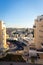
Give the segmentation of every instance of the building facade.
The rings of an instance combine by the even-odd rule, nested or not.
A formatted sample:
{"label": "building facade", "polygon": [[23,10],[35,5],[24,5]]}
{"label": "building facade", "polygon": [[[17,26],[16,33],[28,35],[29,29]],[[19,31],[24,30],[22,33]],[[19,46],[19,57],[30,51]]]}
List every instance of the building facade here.
{"label": "building facade", "polygon": [[6,28],[4,23],[2,22],[4,21],[0,21],[0,48],[6,48]]}
{"label": "building facade", "polygon": [[38,16],[36,20],[35,18],[35,23],[33,27],[34,29],[34,42],[36,46],[36,48],[41,48],[41,44],[43,44],[43,15],[39,16]]}

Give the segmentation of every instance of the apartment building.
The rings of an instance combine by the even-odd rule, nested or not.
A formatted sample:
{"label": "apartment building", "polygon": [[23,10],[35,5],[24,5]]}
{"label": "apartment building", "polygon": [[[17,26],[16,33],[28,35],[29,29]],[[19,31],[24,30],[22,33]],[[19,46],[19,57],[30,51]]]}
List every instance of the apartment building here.
{"label": "apartment building", "polygon": [[0,21],[0,50],[2,48],[6,48],[7,44],[6,46],[6,28],[4,23],[2,22],[4,21]]}
{"label": "apartment building", "polygon": [[43,15],[39,16],[38,16],[36,20],[35,18],[35,23],[33,27],[34,29],[34,42],[36,46],[36,48],[41,48],[41,46],[43,43]]}

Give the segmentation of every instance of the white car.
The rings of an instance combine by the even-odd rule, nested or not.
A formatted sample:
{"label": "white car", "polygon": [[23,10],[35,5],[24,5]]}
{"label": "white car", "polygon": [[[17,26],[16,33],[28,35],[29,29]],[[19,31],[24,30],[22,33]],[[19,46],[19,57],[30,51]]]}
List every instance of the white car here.
{"label": "white car", "polygon": [[37,51],[33,49],[29,49],[29,57],[34,56],[34,57],[37,56]]}

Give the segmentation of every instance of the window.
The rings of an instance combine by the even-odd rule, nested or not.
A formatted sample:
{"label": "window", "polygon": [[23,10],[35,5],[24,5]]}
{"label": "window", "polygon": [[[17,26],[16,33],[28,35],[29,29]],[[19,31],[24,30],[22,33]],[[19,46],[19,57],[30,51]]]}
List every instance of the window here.
{"label": "window", "polygon": [[41,18],[40,21],[42,20]]}
{"label": "window", "polygon": [[40,18],[40,21],[43,20],[43,18]]}
{"label": "window", "polygon": [[43,30],[39,30],[39,32],[43,32]]}
{"label": "window", "polygon": [[34,28],[36,28],[35,24],[33,27]]}
{"label": "window", "polygon": [[43,25],[41,26],[42,28],[43,26]]}
{"label": "window", "polygon": [[43,36],[38,36],[41,38],[43,38]]}
{"label": "window", "polygon": [[43,45],[43,43],[40,44]]}

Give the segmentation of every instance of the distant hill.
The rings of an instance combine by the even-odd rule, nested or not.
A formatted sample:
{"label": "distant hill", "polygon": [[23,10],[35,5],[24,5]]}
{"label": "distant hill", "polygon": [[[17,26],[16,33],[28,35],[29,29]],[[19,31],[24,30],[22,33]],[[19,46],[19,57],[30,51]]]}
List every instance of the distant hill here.
{"label": "distant hill", "polygon": [[6,28],[6,33],[10,35],[8,36],[11,36],[11,32],[19,30],[25,31],[27,29],[23,28]]}
{"label": "distant hill", "polygon": [[25,31],[23,32],[29,32],[31,30],[32,31],[34,29],[30,28],[6,28],[6,33],[10,35],[8,36],[12,36],[12,32],[15,31],[23,31],[21,32]]}

